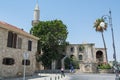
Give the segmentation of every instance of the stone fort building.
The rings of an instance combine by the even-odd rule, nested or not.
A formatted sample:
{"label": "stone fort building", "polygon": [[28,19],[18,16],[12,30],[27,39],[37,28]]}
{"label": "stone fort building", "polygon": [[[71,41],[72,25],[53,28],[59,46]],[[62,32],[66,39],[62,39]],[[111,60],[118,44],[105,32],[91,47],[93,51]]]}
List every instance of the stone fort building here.
{"label": "stone fort building", "polygon": [[99,63],[107,62],[107,54],[105,52],[105,48],[97,48],[96,49],[95,44],[91,43],[85,43],[81,44],[71,44],[67,46],[65,55],[68,57],[75,57],[76,59],[79,63],[80,70],[78,71],[83,72],[96,72],[96,69],[97,65],[101,64]]}

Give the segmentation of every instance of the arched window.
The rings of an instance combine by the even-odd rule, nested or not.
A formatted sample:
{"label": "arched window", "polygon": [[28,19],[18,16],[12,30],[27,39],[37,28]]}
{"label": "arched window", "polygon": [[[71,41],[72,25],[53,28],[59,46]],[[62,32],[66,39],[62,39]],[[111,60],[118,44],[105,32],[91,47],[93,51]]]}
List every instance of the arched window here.
{"label": "arched window", "polygon": [[15,64],[15,60],[12,58],[3,58],[3,60],[2,64],[7,65],[11,65]]}
{"label": "arched window", "polygon": [[103,52],[101,51],[97,51],[96,54],[96,58],[98,62],[103,62]]}

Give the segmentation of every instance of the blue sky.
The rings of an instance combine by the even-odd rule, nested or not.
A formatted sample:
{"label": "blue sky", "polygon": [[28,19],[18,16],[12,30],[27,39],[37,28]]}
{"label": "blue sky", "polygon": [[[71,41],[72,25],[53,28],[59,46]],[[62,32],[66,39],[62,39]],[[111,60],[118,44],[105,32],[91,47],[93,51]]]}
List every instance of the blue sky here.
{"label": "blue sky", "polygon": [[[40,9],[40,19],[41,21],[52,20],[58,19],[63,21],[63,23],[67,25],[68,32],[69,32],[67,40],[68,41],[73,44],[80,44],[84,42],[89,43],[95,43],[95,47],[103,47],[103,45],[102,38],[100,33],[95,31],[93,27],[94,21],[102,16],[107,14],[107,16],[110,8],[112,12],[113,27],[114,29],[115,42],[117,58],[118,61],[120,61],[120,36],[119,38],[120,30],[119,32],[120,28],[120,0],[38,0],[39,5]],[[33,19],[33,13],[36,2],[36,0],[1,0],[0,3],[0,21],[4,21],[8,23],[24,29],[25,31],[29,32],[32,26],[31,27],[31,22]],[[113,60],[113,55],[112,40],[110,27],[108,25],[108,28],[106,32],[104,32],[105,39],[108,50],[108,56],[109,60]]]}

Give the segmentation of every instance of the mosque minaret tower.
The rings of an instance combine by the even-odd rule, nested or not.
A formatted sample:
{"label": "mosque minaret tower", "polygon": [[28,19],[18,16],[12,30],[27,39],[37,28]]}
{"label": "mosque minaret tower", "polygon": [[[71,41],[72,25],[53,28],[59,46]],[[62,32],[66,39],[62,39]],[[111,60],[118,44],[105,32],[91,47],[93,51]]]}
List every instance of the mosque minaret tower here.
{"label": "mosque minaret tower", "polygon": [[35,6],[33,18],[32,22],[32,26],[34,26],[39,23],[40,19],[39,21],[40,17],[40,12],[38,2],[38,0],[37,1],[36,6]]}

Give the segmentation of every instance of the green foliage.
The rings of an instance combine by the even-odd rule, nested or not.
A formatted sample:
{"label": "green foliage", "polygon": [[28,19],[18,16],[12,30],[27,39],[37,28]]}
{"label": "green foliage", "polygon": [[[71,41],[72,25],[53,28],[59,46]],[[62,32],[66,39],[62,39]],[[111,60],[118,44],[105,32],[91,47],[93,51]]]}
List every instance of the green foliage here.
{"label": "green foliage", "polygon": [[111,69],[111,66],[108,64],[100,64],[98,67],[98,69]]}
{"label": "green foliage", "polygon": [[[95,30],[101,32],[102,32],[107,29],[107,23],[105,23],[105,22],[104,19],[100,18],[99,18],[95,21],[94,26]],[[105,24],[103,28],[100,24],[102,22],[104,22]]]}
{"label": "green foliage", "polygon": [[70,64],[72,64],[74,68],[75,69],[79,69],[79,63],[76,59],[70,58],[67,57],[65,60],[65,67],[66,69],[70,69]]}
{"label": "green foliage", "polygon": [[64,62],[65,66],[65,69],[70,69],[70,65],[71,59],[67,57]]}
{"label": "green foliage", "polygon": [[79,46],[79,51],[83,51],[84,50],[84,46],[82,45]]}
{"label": "green foliage", "polygon": [[42,48],[43,53],[41,57],[40,57],[42,62],[44,66],[48,67],[52,66],[50,65],[52,60],[57,60],[59,59],[59,55],[61,54],[60,50],[64,49],[67,43],[66,40],[68,32],[67,29],[66,24],[65,26],[61,20],[53,20],[51,21],[42,21],[37,24],[39,25],[35,25],[30,31],[30,33],[40,38],[40,40],[38,42],[38,51],[40,54]]}
{"label": "green foliage", "polygon": [[71,64],[73,65],[74,69],[79,69],[79,63],[75,57],[74,55],[72,58],[71,56]]}
{"label": "green foliage", "polygon": [[96,19],[96,20],[94,24],[94,27],[98,27],[102,21],[103,23],[104,21],[104,19],[100,18]]}

